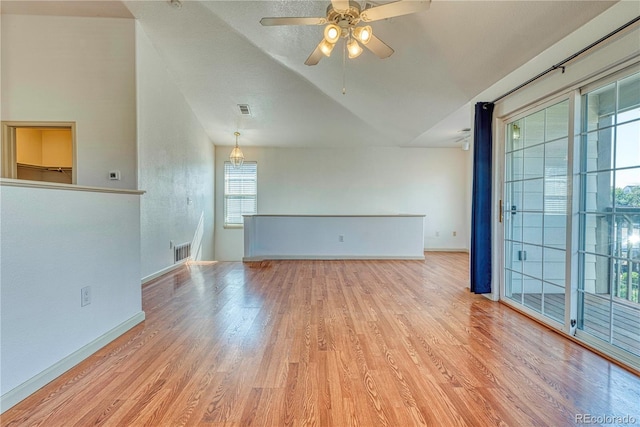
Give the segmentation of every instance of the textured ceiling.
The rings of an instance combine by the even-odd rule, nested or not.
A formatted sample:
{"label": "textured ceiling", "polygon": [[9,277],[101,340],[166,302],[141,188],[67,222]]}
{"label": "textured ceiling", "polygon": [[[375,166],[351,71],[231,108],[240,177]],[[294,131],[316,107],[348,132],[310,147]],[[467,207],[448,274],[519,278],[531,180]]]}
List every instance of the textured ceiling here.
{"label": "textured ceiling", "polygon": [[50,0],[25,0],[11,1],[1,0],[0,5],[2,13],[13,14],[29,14],[42,15],[65,16],[99,17],[120,18],[134,18],[129,11],[120,1],[110,0],[70,0],[66,1]]}
{"label": "textured ceiling", "polygon": [[[172,7],[167,1],[123,1],[129,12],[136,18],[163,59],[189,104],[216,145],[233,145],[233,131],[242,132],[241,145],[272,146],[460,146],[460,129],[470,126],[469,102],[482,91],[611,6],[613,1],[433,1],[428,11],[371,23],[374,33],[396,51],[391,57],[381,60],[366,50],[360,57],[343,62],[341,50],[337,47],[330,58],[323,58],[317,66],[304,66],[304,61],[321,39],[323,26],[262,27],[259,19],[268,16],[324,16],[329,1],[184,1],[181,8]],[[240,116],[236,104],[250,104],[252,117]],[[103,16],[108,16],[105,5],[116,1],[88,2],[61,2],[101,4]],[[346,94],[342,94],[343,78],[346,83]],[[542,63],[541,70],[551,65]],[[370,2],[377,5],[388,1]]]}

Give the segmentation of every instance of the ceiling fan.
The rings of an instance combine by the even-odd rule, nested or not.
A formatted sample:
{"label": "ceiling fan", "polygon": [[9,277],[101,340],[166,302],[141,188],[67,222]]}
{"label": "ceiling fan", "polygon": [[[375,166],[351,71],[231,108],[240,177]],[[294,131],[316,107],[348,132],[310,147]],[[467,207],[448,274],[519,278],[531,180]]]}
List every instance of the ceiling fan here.
{"label": "ceiling fan", "polygon": [[373,34],[372,28],[368,25],[357,26],[361,23],[366,23],[427,10],[431,1],[402,0],[370,8],[368,2],[363,9],[358,2],[347,0],[331,0],[331,4],[327,8],[326,17],[266,17],[261,19],[260,23],[264,26],[297,25],[325,25],[324,37],[304,63],[309,66],[315,65],[320,61],[323,55],[330,56],[332,50],[340,38],[344,38],[349,58],[354,58],[360,55],[363,50],[360,43],[381,59],[387,58],[393,54],[394,50]]}

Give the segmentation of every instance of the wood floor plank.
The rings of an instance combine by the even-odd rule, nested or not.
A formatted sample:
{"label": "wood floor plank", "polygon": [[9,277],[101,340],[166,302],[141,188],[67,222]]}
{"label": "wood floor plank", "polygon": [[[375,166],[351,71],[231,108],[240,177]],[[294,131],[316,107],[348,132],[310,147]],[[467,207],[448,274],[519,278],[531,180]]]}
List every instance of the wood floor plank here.
{"label": "wood floor plank", "polygon": [[468,256],[461,253],[427,253],[425,261],[269,261],[257,263],[218,262],[190,264],[143,286],[144,322],[0,416],[1,426],[238,426],[486,426],[575,426],[575,414],[634,416],[640,422],[640,378],[502,305],[468,292]]}

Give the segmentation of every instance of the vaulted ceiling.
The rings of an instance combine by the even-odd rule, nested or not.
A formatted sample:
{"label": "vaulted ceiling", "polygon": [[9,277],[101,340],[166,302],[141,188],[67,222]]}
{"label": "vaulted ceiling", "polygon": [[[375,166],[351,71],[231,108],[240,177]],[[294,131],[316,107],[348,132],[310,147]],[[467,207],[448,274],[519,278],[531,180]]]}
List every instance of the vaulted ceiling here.
{"label": "vaulted ceiling", "polygon": [[[470,101],[481,92],[614,4],[609,1],[433,1],[427,11],[371,23],[375,35],[392,47],[396,52],[388,59],[380,59],[368,51],[344,64],[340,47],[314,67],[303,65],[322,37],[323,26],[292,26],[262,27],[259,22],[262,17],[293,16],[324,17],[329,1],[183,1],[179,8],[164,0],[150,1],[52,1],[2,2],[3,13],[35,13],[98,16],[135,17],[159,53],[185,98],[215,144],[230,145],[234,143],[233,131],[240,130],[242,145],[335,147],[340,146],[427,146],[453,147],[460,144],[460,130],[470,126]],[[249,104],[252,116],[239,114],[237,104]],[[369,1],[374,7],[389,1]],[[541,71],[551,65],[542,63]]]}

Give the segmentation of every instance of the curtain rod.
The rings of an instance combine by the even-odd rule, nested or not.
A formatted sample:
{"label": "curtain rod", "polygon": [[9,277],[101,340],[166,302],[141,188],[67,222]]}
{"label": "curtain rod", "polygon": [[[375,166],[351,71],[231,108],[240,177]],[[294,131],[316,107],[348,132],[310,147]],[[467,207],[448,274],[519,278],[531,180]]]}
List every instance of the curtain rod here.
{"label": "curtain rod", "polygon": [[563,74],[565,70],[564,64],[574,59],[606,40],[624,30],[640,20],[640,15],[620,27],[592,43],[579,51],[568,57],[532,78],[505,93],[490,102],[495,103],[535,81],[549,73],[558,69],[561,69]]}

